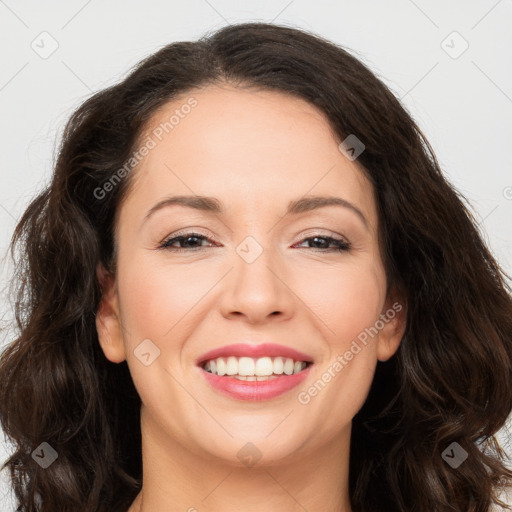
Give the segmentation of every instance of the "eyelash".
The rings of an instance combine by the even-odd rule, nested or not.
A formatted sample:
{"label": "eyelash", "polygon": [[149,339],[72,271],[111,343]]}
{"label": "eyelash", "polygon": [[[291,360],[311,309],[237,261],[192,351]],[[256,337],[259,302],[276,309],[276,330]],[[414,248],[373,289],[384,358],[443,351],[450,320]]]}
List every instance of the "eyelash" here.
{"label": "eyelash", "polygon": [[[185,240],[192,237],[206,240],[210,240],[206,236],[196,233],[187,233],[185,234],[170,238],[164,241],[159,247],[159,249],[164,249],[176,252],[186,252],[195,251],[200,249],[203,247],[185,248],[179,248],[169,246],[173,243]],[[340,252],[348,252],[351,248],[351,244],[342,239],[340,239],[328,236],[318,235],[313,235],[302,240],[302,243],[309,240],[316,239],[314,238],[327,240],[331,243],[335,243],[338,247],[334,249],[312,248],[317,251],[324,252],[331,252],[335,251]]]}

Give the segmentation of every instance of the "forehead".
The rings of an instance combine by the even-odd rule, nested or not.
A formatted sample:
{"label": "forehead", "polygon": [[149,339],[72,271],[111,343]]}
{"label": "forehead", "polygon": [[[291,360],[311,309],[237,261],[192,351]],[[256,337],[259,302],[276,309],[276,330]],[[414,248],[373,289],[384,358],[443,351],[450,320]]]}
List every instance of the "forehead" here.
{"label": "forehead", "polygon": [[337,195],[357,204],[373,225],[376,221],[373,188],[357,164],[348,160],[338,149],[339,140],[332,130],[326,115],[313,105],[297,97],[271,90],[241,89],[225,85],[194,89],[167,103],[152,116],[142,134],[141,141],[151,141],[151,148],[134,171],[134,186],[127,201],[134,206],[147,210],[158,200],[167,195],[190,194],[213,196],[239,212],[241,208],[252,210],[282,210],[290,201],[305,195]]}

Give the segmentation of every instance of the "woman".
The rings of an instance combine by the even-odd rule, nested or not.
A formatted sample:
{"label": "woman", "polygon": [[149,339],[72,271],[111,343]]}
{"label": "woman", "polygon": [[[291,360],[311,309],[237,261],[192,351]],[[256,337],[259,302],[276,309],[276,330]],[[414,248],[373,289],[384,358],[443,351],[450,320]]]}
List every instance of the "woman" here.
{"label": "woman", "polygon": [[443,176],[427,140],[395,97],[363,64],[335,44],[296,29],[259,22],[229,26],[196,42],[172,43],[140,63],[124,81],[92,96],[73,115],[66,128],[52,182],[29,206],[15,230],[11,248],[17,253],[18,336],[2,355],[0,370],[1,425],[18,448],[7,462],[21,510],[64,511],[345,511],[488,511],[512,476],[495,436],[512,410],[512,300],[504,274],[482,240],[470,212]]}

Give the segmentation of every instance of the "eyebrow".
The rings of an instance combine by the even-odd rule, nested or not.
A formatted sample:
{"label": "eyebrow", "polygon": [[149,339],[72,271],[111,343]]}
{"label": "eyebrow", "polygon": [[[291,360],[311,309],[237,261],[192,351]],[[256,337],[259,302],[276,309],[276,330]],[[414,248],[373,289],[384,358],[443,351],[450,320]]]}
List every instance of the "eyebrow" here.
{"label": "eyebrow", "polygon": [[[357,215],[368,229],[368,221],[360,209],[350,202],[342,198],[333,196],[306,196],[296,200],[290,201],[287,207],[286,215],[297,215],[324,207],[335,206],[346,208],[357,214]],[[221,215],[225,212],[221,202],[216,197],[202,196],[197,195],[189,196],[181,195],[183,196],[171,196],[160,201],[151,208],[147,213],[144,219],[143,223],[147,221],[155,212],[165,207],[175,205],[179,205],[208,213]]]}

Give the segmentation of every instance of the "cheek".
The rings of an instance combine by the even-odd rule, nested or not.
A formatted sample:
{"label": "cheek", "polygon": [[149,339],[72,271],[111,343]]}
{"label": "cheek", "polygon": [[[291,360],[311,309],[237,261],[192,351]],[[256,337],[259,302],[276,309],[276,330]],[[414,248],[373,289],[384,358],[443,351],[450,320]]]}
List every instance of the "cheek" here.
{"label": "cheek", "polygon": [[380,272],[373,261],[360,259],[334,266],[318,265],[313,273],[311,268],[306,272],[296,272],[294,290],[319,320],[319,325],[325,337],[333,348],[340,350],[363,330],[375,323],[379,316],[384,298],[384,283]]}
{"label": "cheek", "polygon": [[[194,318],[194,307],[211,286],[197,278],[197,273],[192,272],[192,266],[187,271],[181,266],[157,263],[153,255],[143,255],[139,257],[135,253],[133,259],[119,260],[118,266],[119,278],[118,282],[124,331],[124,339],[127,361],[133,381],[143,403],[150,411],[160,411],[168,407],[186,408],[186,396],[171,375],[175,372],[173,366],[180,358],[181,347],[188,337]],[[153,361],[147,367],[137,358],[138,347],[142,341],[149,339],[159,350],[157,357],[154,347],[149,344],[150,357]]]}
{"label": "cheek", "polygon": [[347,425],[361,408],[365,401],[372,383],[377,362],[376,352],[378,336],[374,335],[371,329],[379,319],[384,291],[380,275],[370,270],[355,269],[351,272],[334,273],[325,282],[322,290],[315,293],[317,303],[314,312],[321,320],[318,325],[325,343],[324,355],[315,369],[315,374],[310,387],[300,389],[297,399],[312,418],[322,418],[321,424],[316,424],[317,433],[329,438],[337,433],[340,425]]}
{"label": "cheek", "polygon": [[312,417],[331,418],[318,427],[327,438],[337,432],[337,425],[348,424],[364,403],[372,383],[377,362],[376,355],[376,345],[378,337],[371,329],[379,319],[385,295],[385,279],[383,267],[370,258],[364,262],[360,260],[354,265],[347,265],[335,272],[330,271],[327,275],[318,274],[316,281],[322,287],[312,288],[317,302],[315,312],[322,320],[322,332],[327,345],[326,356],[317,367],[312,387],[302,390],[297,400],[310,412]]}
{"label": "cheek", "polygon": [[194,266],[174,265],[166,262],[165,258],[143,257],[132,260],[125,265],[119,265],[119,292],[122,299],[122,310],[127,330],[132,337],[131,343],[137,343],[138,338],[153,338],[162,342],[172,336],[172,332],[180,331],[186,322],[182,323],[192,309],[211,287],[211,276],[205,275],[203,279]]}

